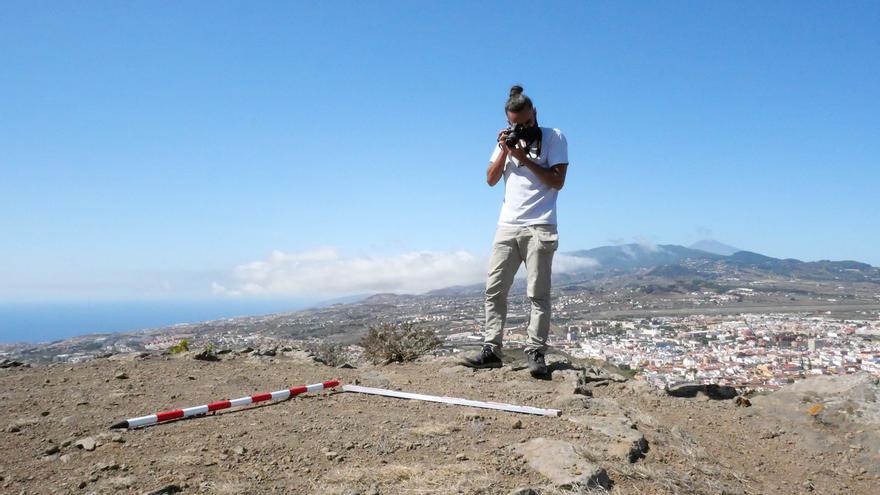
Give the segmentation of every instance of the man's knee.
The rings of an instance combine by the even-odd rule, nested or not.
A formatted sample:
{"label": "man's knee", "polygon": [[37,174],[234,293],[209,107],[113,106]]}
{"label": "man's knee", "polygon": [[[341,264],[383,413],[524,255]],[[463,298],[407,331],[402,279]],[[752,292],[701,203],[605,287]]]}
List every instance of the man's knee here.
{"label": "man's knee", "polygon": [[543,300],[550,301],[551,287],[549,283],[541,284],[529,283],[527,287],[526,294],[529,299],[533,301],[541,301]]}
{"label": "man's knee", "polygon": [[527,295],[530,299],[549,299],[551,290],[551,278],[549,270],[541,270],[531,274],[528,278],[526,291]]}
{"label": "man's knee", "polygon": [[538,308],[546,312],[550,310],[551,305],[551,301],[549,297],[529,297],[531,304],[533,308]]}
{"label": "man's knee", "polygon": [[487,294],[485,298],[485,303],[487,307],[492,307],[500,309],[502,308],[506,308],[507,302],[507,294],[493,294],[491,295]]}
{"label": "man's knee", "polygon": [[506,299],[508,293],[512,284],[512,281],[508,282],[504,277],[494,277],[490,275],[489,281],[487,283],[484,293],[487,300],[491,299],[493,300],[502,299]]}
{"label": "man's knee", "polygon": [[509,287],[506,287],[503,280],[494,280],[490,278],[490,279],[487,283],[484,293],[487,298],[492,298],[507,294]]}

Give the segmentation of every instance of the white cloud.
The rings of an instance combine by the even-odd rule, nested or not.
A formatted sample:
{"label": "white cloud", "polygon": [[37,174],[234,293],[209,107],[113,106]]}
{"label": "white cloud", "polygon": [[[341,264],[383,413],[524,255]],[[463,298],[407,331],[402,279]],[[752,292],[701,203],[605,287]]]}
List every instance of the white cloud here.
{"label": "white cloud", "polygon": [[368,292],[412,292],[417,293],[452,285],[476,283],[485,277],[486,265],[484,261],[465,251],[440,252],[426,251],[411,252],[395,256],[378,256],[342,257],[333,248],[296,253],[273,252],[267,260],[250,262],[236,267],[234,271],[236,286],[231,289],[214,282],[213,289],[215,293],[234,295],[338,295]]}
{"label": "white cloud", "polygon": [[643,249],[650,252],[655,252],[659,251],[659,247],[647,238],[643,237],[636,237],[635,239],[636,243]]}
{"label": "white cloud", "polygon": [[[631,244],[627,244],[623,238],[615,238],[607,240],[613,245],[620,247],[622,252],[627,256],[631,258],[636,258],[642,253],[637,253],[632,249]],[[633,240],[635,245],[639,247],[643,251],[652,252],[657,252],[662,249],[647,238],[640,236],[633,237]]]}
{"label": "white cloud", "polygon": [[577,271],[596,267],[599,265],[598,261],[592,258],[567,255],[558,253],[554,255],[552,270],[555,273],[561,273]]}
{"label": "white cloud", "polygon": [[[236,267],[233,272],[233,284],[212,283],[212,291],[216,294],[235,296],[316,296],[323,297],[372,292],[420,293],[449,286],[481,283],[485,281],[488,259],[465,251],[417,251],[391,256],[365,256],[343,257],[332,247],[293,254],[274,250],[267,259],[245,263]],[[596,266],[595,260],[558,254],[554,258],[553,271],[558,273]]]}

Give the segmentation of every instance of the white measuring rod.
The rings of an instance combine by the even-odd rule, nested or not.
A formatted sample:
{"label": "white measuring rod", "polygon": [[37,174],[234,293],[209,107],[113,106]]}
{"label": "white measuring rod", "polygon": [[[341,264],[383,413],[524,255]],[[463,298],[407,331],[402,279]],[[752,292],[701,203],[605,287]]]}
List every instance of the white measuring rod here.
{"label": "white measuring rod", "polygon": [[547,409],[528,406],[521,406],[502,403],[478,401],[459,398],[440,396],[436,396],[383,389],[358,386],[346,384],[342,386],[343,391],[385,396],[398,398],[436,402],[480,408],[500,410],[529,414],[556,417],[560,415],[560,411],[555,409]]}

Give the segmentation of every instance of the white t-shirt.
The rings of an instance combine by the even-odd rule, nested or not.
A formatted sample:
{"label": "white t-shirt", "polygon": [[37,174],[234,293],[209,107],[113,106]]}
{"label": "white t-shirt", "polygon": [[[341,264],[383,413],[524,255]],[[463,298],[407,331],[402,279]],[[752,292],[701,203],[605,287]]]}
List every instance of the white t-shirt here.
{"label": "white t-shirt", "polygon": [[[515,226],[545,224],[556,225],[556,202],[558,191],[544,183],[525,166],[520,166],[518,160],[508,155],[503,174],[505,185],[505,195],[499,218],[498,225]],[[566,138],[559,129],[541,127],[542,135],[541,156],[536,157],[537,143],[533,143],[528,155],[531,161],[544,168],[549,168],[555,165],[568,163]],[[502,152],[501,147],[496,144],[490,159],[492,163]]]}

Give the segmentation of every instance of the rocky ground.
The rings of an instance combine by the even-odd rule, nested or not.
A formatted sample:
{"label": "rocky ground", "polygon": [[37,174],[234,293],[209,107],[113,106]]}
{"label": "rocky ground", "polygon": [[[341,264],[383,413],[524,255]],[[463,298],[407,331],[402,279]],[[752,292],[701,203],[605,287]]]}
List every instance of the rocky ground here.
{"label": "rocky ground", "polygon": [[[552,380],[532,380],[521,357],[496,370],[474,371],[455,365],[455,357],[429,357],[413,363],[339,369],[320,364],[302,351],[262,354],[229,352],[214,362],[194,359],[194,355],[126,354],[79,364],[0,368],[0,485],[3,493],[294,493],[382,494],[399,493],[593,493],[634,494],[699,493],[758,494],[823,493],[874,494],[880,484],[880,426],[877,378],[860,375],[806,380],[777,393],[745,401],[671,397],[640,382],[601,371],[579,372],[589,365],[552,355]],[[348,383],[422,393],[561,409],[561,417],[535,416],[341,392],[326,392],[133,430],[110,430],[109,425],[131,417],[333,379]]]}

